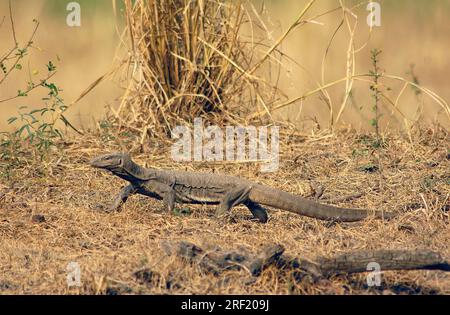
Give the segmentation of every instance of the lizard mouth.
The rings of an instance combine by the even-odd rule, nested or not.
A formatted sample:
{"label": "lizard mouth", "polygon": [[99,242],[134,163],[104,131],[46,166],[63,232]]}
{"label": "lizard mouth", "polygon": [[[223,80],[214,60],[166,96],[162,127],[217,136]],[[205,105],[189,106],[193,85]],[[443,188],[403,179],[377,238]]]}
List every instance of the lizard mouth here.
{"label": "lizard mouth", "polygon": [[101,161],[97,158],[93,158],[95,159],[92,159],[89,163],[91,167],[98,168],[104,167],[103,163],[101,163]]}
{"label": "lizard mouth", "polygon": [[106,159],[103,157],[99,157],[101,158],[96,158],[92,159],[89,163],[91,167],[98,168],[111,168],[120,166],[122,162],[121,159],[117,160]]}

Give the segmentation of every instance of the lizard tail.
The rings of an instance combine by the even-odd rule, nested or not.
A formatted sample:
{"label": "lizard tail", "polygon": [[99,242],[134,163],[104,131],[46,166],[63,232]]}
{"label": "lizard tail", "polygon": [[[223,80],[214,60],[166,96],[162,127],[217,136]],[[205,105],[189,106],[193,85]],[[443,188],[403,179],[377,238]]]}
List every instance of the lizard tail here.
{"label": "lizard tail", "polygon": [[276,189],[269,187],[258,185],[251,190],[249,198],[254,202],[302,215],[313,218],[330,221],[349,222],[353,222],[360,221],[372,216],[382,219],[389,219],[395,216],[394,214],[389,212],[364,210],[360,209],[342,208],[332,206],[318,203],[314,201]]}

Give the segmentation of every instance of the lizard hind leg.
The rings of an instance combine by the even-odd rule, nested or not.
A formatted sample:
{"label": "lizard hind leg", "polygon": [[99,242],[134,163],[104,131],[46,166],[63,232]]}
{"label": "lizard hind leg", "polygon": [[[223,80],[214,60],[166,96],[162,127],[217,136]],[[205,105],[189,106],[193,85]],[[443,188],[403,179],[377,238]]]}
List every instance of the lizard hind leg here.
{"label": "lizard hind leg", "polygon": [[250,210],[253,215],[254,218],[258,220],[262,223],[267,223],[268,219],[268,215],[266,209],[257,203],[251,201],[248,201],[244,202],[245,206]]}
{"label": "lizard hind leg", "polygon": [[216,212],[216,216],[219,217],[223,216],[229,213],[230,209],[240,204],[244,203],[249,200],[248,199],[250,192],[252,188],[251,186],[241,186],[235,188],[227,193],[224,198],[219,205],[218,209]]}

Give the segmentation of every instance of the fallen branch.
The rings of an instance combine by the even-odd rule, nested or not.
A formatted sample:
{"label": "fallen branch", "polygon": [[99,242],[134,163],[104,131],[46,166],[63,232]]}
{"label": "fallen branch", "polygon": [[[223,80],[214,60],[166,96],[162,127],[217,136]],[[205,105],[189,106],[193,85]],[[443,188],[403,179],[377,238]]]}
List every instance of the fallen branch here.
{"label": "fallen branch", "polygon": [[240,270],[244,269],[249,271],[254,276],[258,276],[263,270],[279,261],[280,257],[284,253],[284,249],[281,245],[268,246],[260,253],[256,255],[253,255],[242,250],[241,252],[231,251],[224,251],[219,248],[214,250],[206,251],[194,244],[183,241],[175,244],[171,244],[167,242],[161,244],[167,255],[175,255],[182,258],[193,264],[198,264],[204,271],[217,275],[226,270]]}
{"label": "fallen branch", "polygon": [[175,255],[184,259],[190,263],[199,265],[204,271],[218,275],[226,270],[246,270],[253,276],[258,277],[268,266],[274,266],[282,270],[300,270],[317,277],[328,277],[338,274],[347,274],[367,272],[367,268],[370,263],[377,263],[380,267],[380,271],[399,270],[437,270],[450,271],[450,264],[438,253],[426,250],[388,250],[351,252],[331,258],[323,257],[318,257],[312,261],[300,258],[284,255],[284,247],[280,245],[268,245],[259,253],[255,255],[244,250],[236,251],[224,251],[219,248],[207,251],[194,244],[183,241],[175,244],[162,243],[162,247],[168,255]]}
{"label": "fallen branch", "polygon": [[450,264],[442,258],[439,253],[426,250],[416,250],[412,251],[404,250],[381,250],[377,251],[365,251],[353,252],[345,254],[332,258],[318,257],[312,264],[315,266],[311,266],[311,262],[297,259],[297,258],[290,262],[293,266],[297,266],[304,270],[317,273],[325,277],[338,274],[347,274],[368,272],[367,268],[370,263],[377,263],[380,267],[380,271],[405,270],[437,270],[450,271]]}

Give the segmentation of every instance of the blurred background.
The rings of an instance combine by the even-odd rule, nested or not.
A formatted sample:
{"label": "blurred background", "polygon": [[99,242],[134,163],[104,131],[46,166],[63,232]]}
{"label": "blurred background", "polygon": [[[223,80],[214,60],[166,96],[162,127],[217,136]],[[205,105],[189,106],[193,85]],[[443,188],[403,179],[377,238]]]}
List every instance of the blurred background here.
{"label": "blurred background", "polygon": [[[28,63],[0,86],[0,100],[16,95],[19,89],[25,89],[28,77],[46,74],[45,66],[51,59],[59,70],[53,79],[63,90],[62,95],[67,105],[73,102],[92,82],[112,69],[120,40],[117,29],[121,27],[120,5],[118,9],[119,16],[115,18],[111,0],[77,0],[81,7],[81,27],[69,27],[66,22],[68,1],[56,0],[12,0],[17,40],[22,45],[26,43],[34,26],[33,19],[39,20],[40,25]],[[366,22],[368,13],[365,4],[354,11],[358,16],[358,27],[355,34],[355,47],[361,47],[368,41],[367,46],[356,55],[356,73],[368,73],[371,69],[370,51],[375,48],[384,51],[380,56],[380,66],[389,74],[400,76],[412,81],[416,80],[448,101],[450,97],[450,75],[449,41],[450,27],[450,0],[385,0],[380,2],[382,10],[381,27],[375,27],[369,39],[369,28]],[[336,11],[292,32],[281,46],[283,52],[295,61],[283,60],[279,83],[289,98],[297,97],[317,87],[317,82],[322,82],[322,60],[331,38],[341,20],[342,11]],[[405,119],[413,121],[420,117],[421,122],[429,124],[440,123],[449,128],[448,118],[442,108],[426,96],[418,94],[408,87],[399,102],[399,109],[405,116],[394,113],[391,105],[383,104],[381,124],[385,129],[404,128]],[[78,103],[68,109],[67,116],[76,127],[83,128],[93,127],[95,121],[102,117],[107,106],[116,106],[123,91],[118,80],[106,80]],[[256,10],[261,12],[271,37],[275,40],[291,25],[308,1],[300,0],[266,0],[263,5],[261,1],[253,1]],[[278,112],[277,115],[303,128],[308,128],[312,125],[327,126],[330,114],[325,102],[316,95],[303,102],[298,102]],[[352,124],[355,128],[370,129],[372,101],[368,83],[355,83],[351,98],[342,117],[341,124]],[[349,37],[346,25],[335,37],[325,63],[324,82],[332,82],[345,76]],[[0,132],[13,127],[7,124],[7,119],[16,114],[19,106],[41,107],[43,94],[33,93],[28,97],[0,104]],[[8,14],[8,1],[0,0],[0,20],[7,17],[0,29],[0,57],[14,46]],[[308,15],[310,17],[338,7],[339,0],[319,0]],[[341,84],[329,90],[335,112],[340,108],[346,85]],[[404,85],[400,82],[384,81],[390,92],[386,92],[395,100]],[[347,0],[347,6],[360,2]]]}

